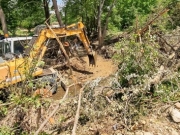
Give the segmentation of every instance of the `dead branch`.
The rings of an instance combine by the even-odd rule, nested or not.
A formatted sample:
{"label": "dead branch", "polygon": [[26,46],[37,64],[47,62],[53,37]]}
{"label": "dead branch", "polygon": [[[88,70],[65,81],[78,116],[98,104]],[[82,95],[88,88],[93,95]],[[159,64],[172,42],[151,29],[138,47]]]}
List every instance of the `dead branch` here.
{"label": "dead branch", "polygon": [[83,86],[80,90],[78,103],[78,107],[76,113],[74,124],[72,132],[72,135],[76,135],[76,130],[78,122],[80,109],[81,103],[82,90],[85,88]]}
{"label": "dead branch", "polygon": [[156,31],[157,36],[163,40],[165,44],[169,46],[174,52],[176,50],[162,37],[161,34],[160,34],[157,32]]}
{"label": "dead branch", "polygon": [[52,66],[54,69],[63,67],[68,64],[67,63],[66,61],[64,64],[60,64]]}
{"label": "dead branch", "polygon": [[159,13],[156,15],[158,16],[156,16],[150,21],[145,25],[146,26],[142,28],[142,29],[137,32],[138,35],[141,36],[148,30],[149,26],[150,25],[157,19],[162,15],[167,12],[169,11],[169,9],[165,9],[163,10]]}
{"label": "dead branch", "polygon": [[108,102],[108,103],[112,103],[112,102],[106,95],[105,97]]}
{"label": "dead branch", "polygon": [[69,88],[67,88],[66,91],[65,95],[63,97],[61,101],[60,99],[60,102],[55,108],[45,121],[41,124],[39,128],[35,133],[34,135],[38,135],[38,134],[46,124],[49,120],[55,113],[59,108],[62,103],[66,98],[68,94]]}
{"label": "dead branch", "polygon": [[0,104],[0,108],[2,106],[6,106],[12,104],[14,102],[9,102],[11,103],[6,103]]}
{"label": "dead branch", "polygon": [[60,47],[64,54],[68,63],[68,65],[70,69],[70,74],[72,74],[72,69],[70,63],[69,56],[67,54],[65,49],[64,48],[64,47],[59,39],[55,33],[48,24],[49,23],[45,22],[48,27],[54,35],[58,43],[59,43]]}
{"label": "dead branch", "polygon": [[[78,83],[74,83],[68,86],[69,89],[71,87],[78,84],[83,84],[80,82],[76,82]],[[84,88],[84,87],[83,86],[83,88]],[[81,87],[81,89],[82,89],[82,88]]]}
{"label": "dead branch", "polygon": [[151,78],[149,82],[151,83],[149,84],[158,84],[162,78],[163,75],[165,71],[164,69],[164,65],[163,67],[162,65],[158,71],[157,75],[152,79]]}

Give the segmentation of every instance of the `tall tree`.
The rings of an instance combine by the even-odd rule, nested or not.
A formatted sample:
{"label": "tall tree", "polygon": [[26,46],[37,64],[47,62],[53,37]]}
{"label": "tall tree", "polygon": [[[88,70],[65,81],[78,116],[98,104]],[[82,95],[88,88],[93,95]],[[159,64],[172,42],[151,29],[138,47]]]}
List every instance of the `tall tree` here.
{"label": "tall tree", "polygon": [[62,18],[61,18],[60,14],[57,3],[57,0],[52,0],[53,4],[53,5],[57,19],[60,26],[63,26]]}
{"label": "tall tree", "polygon": [[103,26],[102,37],[101,44],[104,44],[104,39],[106,35],[107,28],[109,20],[109,18],[112,12],[112,10],[116,2],[116,0],[113,0],[111,4],[108,12],[105,18],[105,24]]}
{"label": "tall tree", "polygon": [[102,29],[101,22],[102,8],[103,8],[105,0],[101,0],[99,1],[98,10],[98,19],[97,17],[98,23],[98,38],[99,44],[101,47],[102,43],[102,31],[101,27]]}
{"label": "tall tree", "polygon": [[45,18],[46,18],[48,24],[50,25],[50,19],[49,6],[49,0],[43,0],[44,10],[45,14]]}
{"label": "tall tree", "polygon": [[6,21],[4,12],[1,6],[0,7],[0,18],[2,26],[3,34],[4,32],[5,37],[8,37],[8,33]]}

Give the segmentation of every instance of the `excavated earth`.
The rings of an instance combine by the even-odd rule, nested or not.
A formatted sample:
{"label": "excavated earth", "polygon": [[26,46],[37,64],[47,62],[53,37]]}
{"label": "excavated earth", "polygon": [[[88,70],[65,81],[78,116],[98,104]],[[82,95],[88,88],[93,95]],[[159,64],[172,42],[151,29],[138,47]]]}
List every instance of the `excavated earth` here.
{"label": "excavated earth", "polygon": [[[81,83],[82,85],[95,79],[99,78],[103,78],[107,77],[112,74],[114,74],[117,70],[117,65],[115,65],[111,59],[104,59],[102,56],[98,55],[97,56],[97,62],[95,66],[89,66],[89,62],[88,57],[78,58],[77,57],[73,58],[70,59],[73,70],[72,75],[68,75],[68,72],[70,71],[64,70],[62,72],[58,72],[62,75],[60,76],[62,80],[67,86],[72,84],[75,83]],[[52,98],[54,99],[58,99],[62,98],[65,92],[60,86],[56,94],[54,94]],[[78,94],[78,92],[77,91],[82,87],[78,84],[79,85],[73,86],[70,88],[70,92],[74,95]]]}

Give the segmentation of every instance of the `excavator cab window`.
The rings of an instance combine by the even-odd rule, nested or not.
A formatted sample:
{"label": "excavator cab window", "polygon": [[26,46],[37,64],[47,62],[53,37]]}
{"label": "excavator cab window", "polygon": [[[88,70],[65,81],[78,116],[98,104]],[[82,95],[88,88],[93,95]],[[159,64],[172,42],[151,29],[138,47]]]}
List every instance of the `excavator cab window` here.
{"label": "excavator cab window", "polygon": [[0,43],[0,56],[2,56],[7,53],[11,52],[10,47],[10,46],[9,42],[3,42],[5,41],[1,42]]}
{"label": "excavator cab window", "polygon": [[17,54],[23,54],[24,48],[22,44],[21,45],[20,41],[14,41],[14,53]]}

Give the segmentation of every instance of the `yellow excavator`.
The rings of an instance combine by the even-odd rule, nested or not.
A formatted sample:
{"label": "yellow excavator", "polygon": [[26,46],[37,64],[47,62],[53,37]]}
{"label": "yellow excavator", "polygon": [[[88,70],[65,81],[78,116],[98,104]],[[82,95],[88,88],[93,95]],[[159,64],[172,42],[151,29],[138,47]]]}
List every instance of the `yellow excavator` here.
{"label": "yellow excavator", "polygon": [[[14,57],[8,60],[4,60],[3,58],[0,58],[0,89],[2,89],[14,84],[27,80],[29,76],[31,76],[35,78],[44,78],[40,81],[47,81],[47,82],[52,84],[52,85],[56,86],[56,71],[53,69],[43,69],[39,66],[44,55],[47,49],[47,45],[48,45],[50,39],[54,39],[58,37],[58,39],[60,39],[64,37],[73,36],[77,36],[79,40],[83,43],[83,46],[87,53],[89,60],[89,64],[95,65],[96,63],[95,53],[90,45],[90,43],[86,35],[84,28],[85,27],[82,22],[78,22],[78,23],[73,24],[66,27],[53,27],[51,28],[44,25],[43,27],[39,27],[35,30],[35,34],[30,42],[30,45],[29,45],[25,55],[19,57],[15,55]],[[51,76],[49,79],[49,75]]]}

